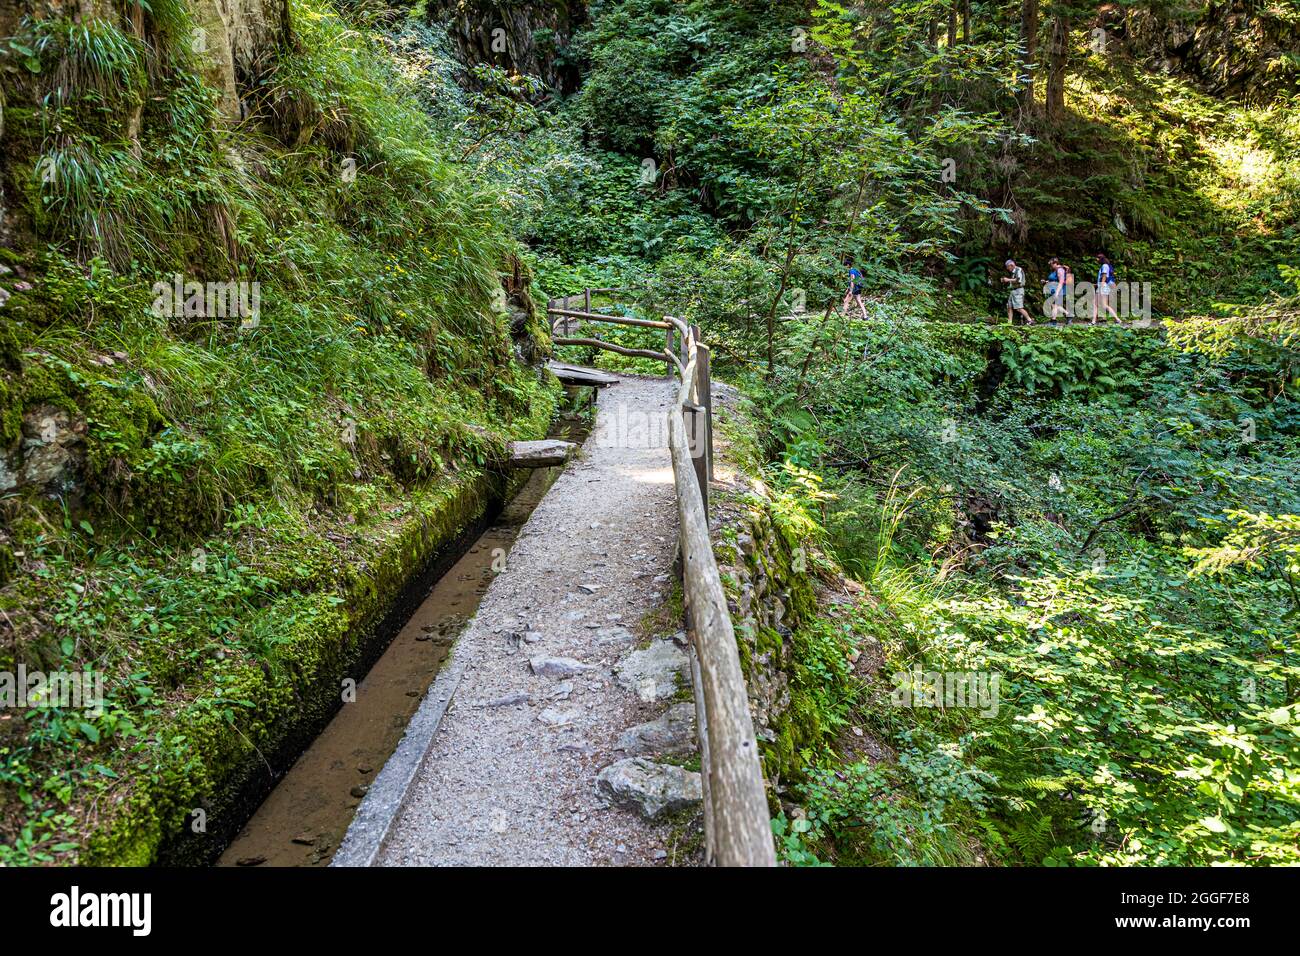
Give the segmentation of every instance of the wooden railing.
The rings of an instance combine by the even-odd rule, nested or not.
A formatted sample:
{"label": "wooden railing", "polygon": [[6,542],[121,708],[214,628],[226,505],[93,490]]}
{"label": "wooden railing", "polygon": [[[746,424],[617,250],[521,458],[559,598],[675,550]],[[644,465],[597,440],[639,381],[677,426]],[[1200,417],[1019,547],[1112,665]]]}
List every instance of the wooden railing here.
{"label": "wooden railing", "polygon": [[699,328],[669,315],[657,321],[591,313],[591,295],[619,290],[589,289],[581,293],[582,310],[569,308],[573,295],[547,304],[553,331],[569,332],[572,320],[599,322],[665,330],[665,350],[631,349],[588,337],[555,336],[554,343],[596,347],[625,355],[663,360],[680,381],[676,399],[668,413],[668,434],[678,510],[680,549],[701,767],[707,863],[724,866],[775,866],[775,855],[761,767],[735,635],[713,551],[708,522],[708,488],[712,473],[712,397],[709,348],[701,342]]}

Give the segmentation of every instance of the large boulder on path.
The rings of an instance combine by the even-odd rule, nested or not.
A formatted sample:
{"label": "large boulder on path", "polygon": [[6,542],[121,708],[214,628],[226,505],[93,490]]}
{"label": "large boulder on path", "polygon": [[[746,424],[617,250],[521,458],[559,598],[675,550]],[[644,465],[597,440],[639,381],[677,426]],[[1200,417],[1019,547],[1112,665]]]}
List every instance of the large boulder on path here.
{"label": "large boulder on path", "polygon": [[615,748],[631,755],[638,755],[650,753],[680,753],[692,750],[695,744],[695,705],[691,702],[676,703],[657,719],[628,728],[619,737]]}
{"label": "large boulder on path", "polygon": [[670,697],[676,693],[679,687],[689,686],[688,659],[684,651],[671,641],[656,640],[648,648],[634,651],[623,658],[614,668],[618,683],[627,689],[635,692],[641,700],[648,701]]}
{"label": "large boulder on path", "polygon": [[621,760],[604,768],[597,776],[597,789],[615,803],[635,810],[648,820],[665,813],[693,807],[702,801],[702,786],[700,774],[677,766],[657,763],[638,757]]}

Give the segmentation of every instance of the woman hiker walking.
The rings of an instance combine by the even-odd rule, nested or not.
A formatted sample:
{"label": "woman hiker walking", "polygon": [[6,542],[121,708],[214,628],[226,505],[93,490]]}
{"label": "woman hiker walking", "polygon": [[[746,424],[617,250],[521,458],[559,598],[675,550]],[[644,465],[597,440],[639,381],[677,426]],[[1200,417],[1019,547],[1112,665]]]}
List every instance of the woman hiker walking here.
{"label": "woman hiker walking", "polygon": [[1092,307],[1091,324],[1097,324],[1099,305],[1102,312],[1102,318],[1107,311],[1117,322],[1121,321],[1112,302],[1112,296],[1116,288],[1115,269],[1105,254],[1098,254],[1097,258],[1099,265]]}
{"label": "woman hiker walking", "polygon": [[1053,320],[1062,315],[1068,316],[1068,311],[1064,306],[1064,300],[1068,286],[1072,284],[1069,275],[1069,269],[1054,257],[1049,260],[1049,275],[1044,286],[1044,293],[1046,298],[1044,302],[1045,312],[1050,301],[1050,309],[1049,318]]}

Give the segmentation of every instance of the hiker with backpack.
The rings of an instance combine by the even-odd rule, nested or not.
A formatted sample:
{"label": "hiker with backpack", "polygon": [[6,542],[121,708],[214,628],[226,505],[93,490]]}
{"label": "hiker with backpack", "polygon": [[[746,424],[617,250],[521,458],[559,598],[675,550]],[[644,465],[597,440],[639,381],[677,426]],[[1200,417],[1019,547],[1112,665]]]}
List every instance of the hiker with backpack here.
{"label": "hiker with backpack", "polygon": [[[1073,288],[1073,273],[1054,256],[1049,261],[1049,275],[1044,285],[1044,311],[1052,320],[1061,315],[1069,316],[1069,310],[1064,304],[1067,294],[1072,296]],[[1050,313],[1047,309],[1050,301]]]}
{"label": "hiker with backpack", "polygon": [[1116,288],[1116,278],[1114,268],[1105,254],[1098,254],[1097,258],[1099,265],[1092,305],[1091,324],[1098,324],[1098,306],[1099,300],[1103,314],[1108,311],[1117,321],[1121,321],[1112,303],[1112,296]]}
{"label": "hiker with backpack", "polygon": [[845,263],[848,267],[848,287],[842,305],[842,310],[847,313],[849,306],[850,300],[855,300],[864,320],[868,318],[861,296],[864,290],[864,281],[863,274],[855,266],[852,257],[847,257]]}
{"label": "hiker with backpack", "polygon": [[1035,324],[1030,314],[1024,307],[1025,274],[1023,268],[1019,267],[1012,259],[1008,259],[1004,264],[1010,273],[1009,277],[1002,277],[999,281],[1010,284],[1006,305],[1009,324],[1014,324],[1014,312],[1019,312],[1024,318],[1027,325]]}

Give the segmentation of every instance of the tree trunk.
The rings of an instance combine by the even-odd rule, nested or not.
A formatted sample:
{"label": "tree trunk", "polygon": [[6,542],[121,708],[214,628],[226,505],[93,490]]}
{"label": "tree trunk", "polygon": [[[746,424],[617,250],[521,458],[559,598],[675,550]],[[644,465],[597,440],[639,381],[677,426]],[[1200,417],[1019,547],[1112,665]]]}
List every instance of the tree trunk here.
{"label": "tree trunk", "polygon": [[958,0],[951,0],[948,12],[947,35],[947,45],[950,50],[956,45],[957,33],[957,8]]}
{"label": "tree trunk", "polygon": [[[929,109],[932,114],[938,113],[942,100],[942,87],[940,82],[931,80],[930,104]],[[932,18],[927,21],[927,37],[928,47],[933,51],[938,51],[938,32],[937,21]]]}
{"label": "tree trunk", "polygon": [[1021,65],[1021,75],[1023,84],[1020,95],[1022,109],[1026,112],[1032,112],[1035,106],[1034,91],[1034,64],[1037,48],[1037,38],[1039,26],[1039,0],[1022,0],[1021,17],[1021,45],[1023,49]]}
{"label": "tree trunk", "polygon": [[971,9],[970,0],[961,0],[962,4],[962,34],[964,43],[971,43]]}
{"label": "tree trunk", "polygon": [[1045,95],[1045,106],[1048,119],[1057,123],[1064,117],[1065,101],[1065,81],[1068,64],[1070,26],[1068,15],[1063,12],[1054,15],[1049,53],[1049,67]]}
{"label": "tree trunk", "polygon": [[[796,401],[802,400],[806,378],[812,356],[817,352],[823,328],[828,320],[836,301],[834,295],[827,301],[822,318],[812,342],[802,362],[796,389]],[[855,232],[860,217],[863,197],[871,174],[868,168],[859,180],[857,191],[852,206],[852,211],[845,228],[837,243],[838,249],[843,250]]]}
{"label": "tree trunk", "polygon": [[771,381],[775,375],[775,351],[774,347],[775,329],[775,316],[780,300],[786,289],[795,250],[795,238],[794,229],[796,221],[796,214],[792,214],[784,264],[778,289],[767,314],[766,325],[767,381]]}

